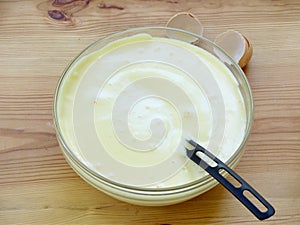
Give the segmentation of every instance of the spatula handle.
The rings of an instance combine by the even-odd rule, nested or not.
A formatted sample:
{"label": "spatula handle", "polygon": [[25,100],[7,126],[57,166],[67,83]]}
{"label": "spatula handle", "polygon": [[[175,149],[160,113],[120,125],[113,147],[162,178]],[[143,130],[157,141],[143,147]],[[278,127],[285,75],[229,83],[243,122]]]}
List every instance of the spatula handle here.
{"label": "spatula handle", "polygon": [[[246,207],[260,220],[266,219],[272,216],[275,212],[275,210],[268,201],[264,198],[252,187],[242,178],[235,172],[214,155],[209,151],[204,148],[197,143],[194,150],[187,150],[190,151],[194,151],[188,155],[191,160],[200,166],[219,182],[228,190]],[[262,211],[255,206],[245,195],[247,191],[251,193],[258,201],[266,207],[267,211]],[[224,170],[237,180],[241,185],[240,187],[235,187],[230,181],[220,174],[220,170]],[[212,167],[201,158],[197,152],[201,152],[217,163],[217,166]]]}

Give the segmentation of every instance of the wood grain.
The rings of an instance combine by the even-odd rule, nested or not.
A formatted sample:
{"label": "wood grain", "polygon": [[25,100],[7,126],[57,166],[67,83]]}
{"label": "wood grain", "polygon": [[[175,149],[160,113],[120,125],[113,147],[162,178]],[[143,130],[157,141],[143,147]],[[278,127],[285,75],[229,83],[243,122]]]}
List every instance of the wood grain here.
{"label": "wood grain", "polygon": [[[242,32],[252,41],[254,48],[253,58],[245,70],[252,87],[255,107],[255,124],[244,155],[237,168],[238,172],[262,193],[276,207],[276,215],[263,223],[268,224],[300,224],[300,80],[299,76],[300,66],[300,4],[298,0],[236,1],[224,1],[136,0],[78,1],[73,7],[53,5],[51,1],[8,1],[0,0],[0,64],[1,68],[0,77],[0,224],[216,224],[258,224],[257,220],[220,186],[190,201],[167,207],[145,207],[130,205],[111,198],[90,186],[77,176],[66,162],[58,146],[52,121],[52,102],[56,84],[63,70],[73,57],[90,43],[111,33],[133,27],[155,25],[164,25],[171,16],[180,11],[190,11],[197,15],[205,27],[205,36],[213,40],[216,35],[228,29],[234,29]],[[51,11],[63,12],[64,18],[60,20],[52,19],[49,13]]]}

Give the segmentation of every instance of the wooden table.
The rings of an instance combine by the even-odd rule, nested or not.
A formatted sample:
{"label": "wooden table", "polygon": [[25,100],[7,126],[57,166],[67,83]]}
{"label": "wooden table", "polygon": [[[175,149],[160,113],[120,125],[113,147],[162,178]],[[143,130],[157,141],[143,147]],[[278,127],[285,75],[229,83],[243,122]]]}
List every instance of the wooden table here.
{"label": "wooden table", "polygon": [[81,1],[66,5],[52,5],[52,1],[0,0],[0,7],[0,150],[0,224],[256,224],[260,223],[249,212],[220,185],[208,192],[187,202],[167,207],[144,207],[127,204],[114,199],[93,188],[76,175],[66,162],[58,145],[52,120],[52,103],[56,84],[62,72],[71,59],[90,43],[111,33],[134,27],[154,25],[164,25],[171,16],[180,11],[191,11],[200,19],[205,27],[205,37],[213,40],[216,35],[228,29],[234,29],[242,32],[252,41],[254,48],[253,58],[245,70],[253,91],[255,110],[255,123],[243,157],[236,169],[239,173],[263,194],[276,207],[276,215],[263,223],[268,224],[300,224],[300,62],[300,4],[298,0],[258,1],[222,1],[138,0],[123,1],[119,0]]}

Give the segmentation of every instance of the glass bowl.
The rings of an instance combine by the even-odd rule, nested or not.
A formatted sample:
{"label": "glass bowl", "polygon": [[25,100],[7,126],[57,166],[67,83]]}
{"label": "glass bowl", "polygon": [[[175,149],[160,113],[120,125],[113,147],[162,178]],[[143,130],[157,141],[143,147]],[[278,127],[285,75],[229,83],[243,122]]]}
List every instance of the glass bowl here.
{"label": "glass bowl", "polygon": [[[253,101],[250,87],[242,70],[223,50],[210,41],[200,36],[182,30],[163,27],[141,27],[120,32],[106,37],[90,45],[77,56],[64,71],[58,83],[54,99],[53,116],[58,142],[69,165],[88,183],[105,193],[120,200],[133,204],[155,206],[175,204],[190,199],[203,193],[214,187],[217,183],[213,178],[204,172],[199,172],[199,177],[194,178],[187,182],[176,182],[176,178],[171,184],[161,185],[154,182],[134,183],[142,173],[150,177],[160,173],[149,170],[143,172],[144,166],[139,164],[135,166],[137,173],[131,168],[123,173],[122,178],[117,179],[109,175],[109,171],[113,171],[118,168],[110,164],[105,157],[112,157],[112,153],[100,152],[99,147],[91,142],[92,138],[99,137],[105,128],[96,126],[97,117],[112,117],[113,112],[101,113],[103,102],[96,100],[104,87],[95,85],[95,81],[88,82],[89,76],[84,74],[92,68],[96,68],[94,74],[99,73],[96,79],[102,79],[111,66],[113,73],[110,72],[102,82],[108,84],[109,76],[131,66],[136,66],[135,59],[131,59],[131,55],[125,55],[133,49],[120,50],[115,58],[104,57],[97,53],[103,51],[111,52],[126,44],[127,38],[138,37],[132,44],[148,38],[157,38],[172,48],[181,48],[188,46],[183,55],[180,51],[176,55],[176,62],[172,68],[180,73],[186,74],[178,65],[188,66],[192,59],[185,55],[199,51],[203,53],[207,60],[212,60],[221,67],[219,77],[225,76],[230,73],[235,86],[240,95],[244,115],[242,135],[237,145],[233,146],[229,144],[230,154],[224,155],[221,150],[214,153],[232,168],[236,166],[243,153],[244,146],[252,128],[253,118]],[[215,123],[221,124],[220,119],[227,120],[222,113],[235,111],[227,103],[214,100],[214,93],[222,93],[222,97],[226,87],[222,86],[222,82],[209,81],[209,76],[202,83],[208,86],[203,92],[211,90],[208,99],[209,106],[214,112],[214,107],[220,107]],[[225,128],[221,126],[222,133],[221,142],[226,141],[226,129],[234,129],[234,124],[240,119],[237,117],[228,122]],[[152,51],[151,57],[162,58],[165,52],[159,52],[159,48]],[[118,56],[124,58],[128,65],[118,64]],[[163,82],[157,84],[157,90],[167,89]],[[126,164],[128,157],[123,157],[116,165]],[[102,158],[97,155],[91,156],[94,151],[98,151],[99,155],[104,154],[110,155]],[[208,74],[213,75],[214,67],[211,63]],[[162,63],[158,69],[170,66],[170,63]],[[154,60],[141,60],[149,66]],[[198,68],[207,66],[200,59]],[[195,75],[198,70],[197,65],[193,64]],[[83,99],[90,99],[90,97],[95,100],[92,103]],[[116,113],[113,118],[124,116]],[[218,139],[212,134],[211,140]],[[100,157],[101,162],[97,163],[97,157]],[[135,49],[136,58],[139,50]],[[106,149],[114,149],[111,145]],[[165,170],[175,170],[169,167]],[[135,68],[142,68],[144,64]],[[189,86],[181,90],[188,90]],[[133,181],[126,183],[126,179]],[[125,92],[119,92],[123,96]],[[100,111],[100,115],[94,116]],[[101,174],[100,170],[106,171]],[[117,43],[112,46],[111,43]],[[121,119],[117,125],[121,123]]]}

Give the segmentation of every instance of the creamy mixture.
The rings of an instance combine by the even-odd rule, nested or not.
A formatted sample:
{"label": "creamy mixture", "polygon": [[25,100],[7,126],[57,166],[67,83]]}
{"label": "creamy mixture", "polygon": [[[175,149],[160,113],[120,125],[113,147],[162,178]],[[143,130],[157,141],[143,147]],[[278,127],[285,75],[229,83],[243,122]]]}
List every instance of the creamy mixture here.
{"label": "creamy mixture", "polygon": [[216,58],[205,50],[179,40],[152,37],[146,34],[141,34],[113,42],[105,47],[82,58],[71,67],[62,83],[61,90],[57,98],[59,123],[63,137],[69,148],[76,156],[93,170],[102,176],[122,184],[147,187],[169,187],[185,184],[196,180],[206,175],[205,171],[189,160],[185,155],[183,140],[187,138],[192,138],[211,151],[224,161],[228,160],[235,152],[241,143],[245,132],[246,120],[245,106],[237,83],[232,73]]}

